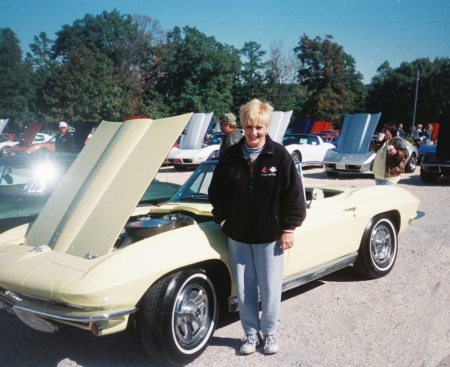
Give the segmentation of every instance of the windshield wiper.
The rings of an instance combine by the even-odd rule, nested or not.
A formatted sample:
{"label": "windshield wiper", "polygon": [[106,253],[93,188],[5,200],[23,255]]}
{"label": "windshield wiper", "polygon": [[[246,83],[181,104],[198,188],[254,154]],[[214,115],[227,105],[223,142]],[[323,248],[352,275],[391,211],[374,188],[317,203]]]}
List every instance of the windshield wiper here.
{"label": "windshield wiper", "polygon": [[179,197],[178,200],[192,199],[196,199],[196,200],[200,199],[200,200],[204,199],[208,199],[208,195],[207,194],[203,194],[199,193],[200,194],[193,194]]}

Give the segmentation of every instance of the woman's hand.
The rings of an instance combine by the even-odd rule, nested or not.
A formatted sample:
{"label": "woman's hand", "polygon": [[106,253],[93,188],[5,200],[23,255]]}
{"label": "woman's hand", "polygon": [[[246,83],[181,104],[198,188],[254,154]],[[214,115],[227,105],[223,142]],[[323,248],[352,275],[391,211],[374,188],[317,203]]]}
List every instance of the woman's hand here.
{"label": "woman's hand", "polygon": [[279,240],[279,245],[281,249],[286,250],[287,250],[293,247],[294,243],[294,233],[292,232],[283,232],[280,237]]}

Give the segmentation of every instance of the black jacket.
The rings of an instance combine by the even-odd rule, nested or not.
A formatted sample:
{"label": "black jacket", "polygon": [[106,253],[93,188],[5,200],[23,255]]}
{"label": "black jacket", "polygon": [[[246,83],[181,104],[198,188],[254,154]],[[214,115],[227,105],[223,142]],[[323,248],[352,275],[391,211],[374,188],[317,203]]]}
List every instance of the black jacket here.
{"label": "black jacket", "polygon": [[220,160],[215,170],[209,189],[209,199],[213,206],[214,219],[216,223],[221,223],[226,220],[222,231],[230,238],[237,241],[252,244],[258,244],[271,242],[277,239],[284,229],[293,229],[301,225],[306,216],[306,207],[303,187],[293,160],[285,147],[275,142],[267,135],[265,147],[256,160],[253,177],[251,178],[247,160],[242,153],[242,146],[245,142],[245,138],[228,149]]}
{"label": "black jacket", "polygon": [[56,137],[55,142],[55,151],[58,152],[69,153],[73,153],[75,150],[75,145],[73,136],[69,132],[65,132],[67,133],[63,135],[62,136],[60,132]]}

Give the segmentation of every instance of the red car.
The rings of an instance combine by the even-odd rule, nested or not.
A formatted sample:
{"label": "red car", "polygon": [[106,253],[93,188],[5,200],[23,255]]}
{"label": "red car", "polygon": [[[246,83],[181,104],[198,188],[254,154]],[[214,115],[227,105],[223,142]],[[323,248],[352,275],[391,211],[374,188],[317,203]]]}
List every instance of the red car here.
{"label": "red car", "polygon": [[12,153],[24,153],[28,154],[35,153],[42,153],[55,152],[55,137],[45,134],[38,134],[38,132],[42,126],[44,122],[32,122],[27,125],[25,131],[22,136],[18,144],[10,147],[9,152]]}

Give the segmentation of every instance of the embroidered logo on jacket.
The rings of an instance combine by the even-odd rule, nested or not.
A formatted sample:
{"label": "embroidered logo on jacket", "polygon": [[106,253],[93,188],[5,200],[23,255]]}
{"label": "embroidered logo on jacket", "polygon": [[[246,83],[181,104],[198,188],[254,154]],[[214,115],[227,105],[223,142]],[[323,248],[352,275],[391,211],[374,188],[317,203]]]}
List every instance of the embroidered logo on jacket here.
{"label": "embroidered logo on jacket", "polygon": [[271,168],[263,167],[261,171],[263,171],[262,172],[261,176],[263,177],[272,176],[276,176],[277,169],[276,168],[272,166]]}

